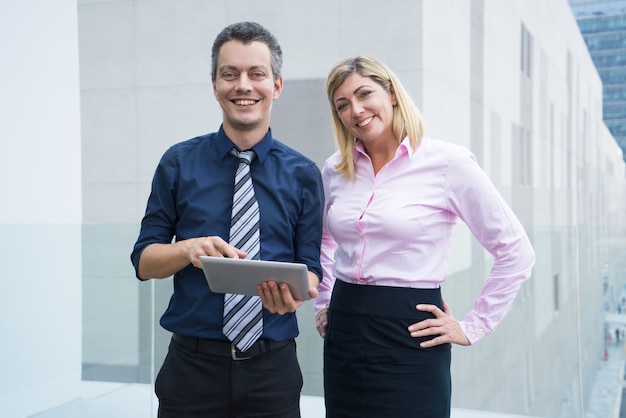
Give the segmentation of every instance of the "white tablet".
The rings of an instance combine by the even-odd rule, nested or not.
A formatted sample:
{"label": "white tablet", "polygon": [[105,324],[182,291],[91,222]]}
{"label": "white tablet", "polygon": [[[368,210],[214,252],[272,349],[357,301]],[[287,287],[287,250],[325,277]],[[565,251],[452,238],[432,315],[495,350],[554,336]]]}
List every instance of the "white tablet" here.
{"label": "white tablet", "polygon": [[223,257],[199,256],[203,270],[211,291],[218,293],[231,293],[257,296],[258,292],[255,286],[264,281],[272,280],[278,283],[287,283],[295,300],[310,300],[308,270],[306,264],[283,262],[229,258]]}

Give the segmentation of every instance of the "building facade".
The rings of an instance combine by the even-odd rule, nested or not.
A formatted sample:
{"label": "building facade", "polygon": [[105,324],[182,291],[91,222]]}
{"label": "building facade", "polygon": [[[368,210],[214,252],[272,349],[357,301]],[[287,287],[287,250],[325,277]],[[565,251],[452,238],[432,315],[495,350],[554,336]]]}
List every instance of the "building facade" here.
{"label": "building facade", "polygon": [[[63,340],[81,355],[68,355],[60,342],[33,371],[30,358],[18,359],[1,373],[0,406],[17,416],[28,416],[79,395],[79,380],[152,384],[170,339],[157,322],[171,294],[171,280],[137,282],[128,257],[138,232],[155,167],[161,155],[171,144],[218,129],[221,117],[210,83],[210,46],[221,28],[237,20],[255,20],[271,29],[283,46],[285,88],[274,106],[272,128],[276,137],[311,157],[321,166],[334,149],[324,85],[328,70],[342,58],[364,54],[379,56],[395,71],[424,114],[427,135],[467,146],[523,223],[537,252],[537,263],[530,281],[524,284],[509,314],[494,333],[473,347],[453,347],[453,408],[557,418],[583,417],[604,348],[605,295],[617,295],[626,277],[622,237],[626,229],[626,170],[621,150],[603,122],[602,83],[567,0],[404,0],[390,3],[383,10],[376,0],[262,2],[245,0],[175,1],[121,0],[79,0],[47,14],[47,21],[57,22],[55,12],[77,24],[76,33],[56,34],[52,25],[40,41],[17,46],[11,55],[16,61],[32,53],[30,64],[54,42],[74,49],[75,64],[56,70],[57,77],[70,77],[67,90],[80,86],[80,109],[75,105],[73,128],[81,127],[80,142],[63,147],[73,158],[66,162],[79,173],[80,187],[74,187],[73,209],[80,208],[80,245],[67,249],[50,246],[51,253],[82,270],[67,280],[61,267],[33,281],[31,264],[15,266],[12,294],[29,293],[32,285],[55,281],[54,300],[37,300],[39,309],[53,310],[64,293],[74,296],[67,305],[75,309],[59,319]],[[453,265],[442,293],[458,319],[470,310],[491,267],[491,259],[461,222],[454,232]],[[305,381],[304,394],[322,396],[322,341],[316,333],[311,305],[305,304],[298,312],[301,333],[297,343]],[[9,327],[7,339],[26,342],[32,333],[50,333],[49,323],[44,327],[24,308],[23,327]],[[55,109],[72,100],[48,86],[53,78],[26,97]],[[28,203],[6,212],[0,224],[14,239],[23,235],[23,216]],[[5,177],[31,162],[26,152],[2,166]],[[53,136],[33,137],[34,146],[65,139],[65,132],[50,131]],[[39,190],[59,190],[58,179],[40,176]],[[24,9],[18,21],[36,33],[37,24]],[[0,314],[7,319],[14,315],[15,305],[0,303]],[[44,392],[57,395],[33,402],[31,394]],[[70,314],[81,308],[81,322]],[[52,244],[59,231],[47,235]]]}
{"label": "building facade", "polygon": [[570,0],[571,6],[594,63],[603,82],[603,118],[610,131],[626,155],[626,3],[622,0]]}

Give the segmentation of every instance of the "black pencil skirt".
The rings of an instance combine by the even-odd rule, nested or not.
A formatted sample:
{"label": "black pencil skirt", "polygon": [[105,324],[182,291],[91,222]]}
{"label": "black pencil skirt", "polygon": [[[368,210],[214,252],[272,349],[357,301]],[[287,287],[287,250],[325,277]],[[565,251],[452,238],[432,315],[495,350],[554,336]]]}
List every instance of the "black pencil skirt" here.
{"label": "black pencil skirt", "polygon": [[414,308],[418,303],[433,304],[442,308],[442,299],[440,289],[420,289],[350,284],[336,280],[329,308],[329,321],[324,347],[324,382],[326,413],[327,418],[381,418],[385,417],[402,418],[448,418],[450,414],[451,382],[450,370],[451,358],[451,345],[447,344],[425,349],[418,345],[427,338],[414,338],[409,335],[408,326],[421,320],[434,317],[431,313],[418,311]]}

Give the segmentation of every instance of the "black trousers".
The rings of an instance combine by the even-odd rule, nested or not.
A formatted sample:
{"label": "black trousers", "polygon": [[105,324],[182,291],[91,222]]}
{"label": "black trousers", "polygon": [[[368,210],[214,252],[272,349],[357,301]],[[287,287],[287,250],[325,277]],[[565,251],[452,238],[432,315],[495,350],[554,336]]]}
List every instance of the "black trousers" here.
{"label": "black trousers", "polygon": [[419,303],[434,304],[442,308],[441,289],[418,289],[378,286],[353,285],[337,280],[335,284],[329,308],[329,322],[324,347],[324,380],[326,416],[330,418],[399,418],[448,418],[450,414],[451,382],[450,370],[451,358],[451,344],[446,344],[426,349],[419,347],[419,343],[424,340],[411,337],[407,329],[410,324],[433,317],[430,313],[417,311],[414,306]]}
{"label": "black trousers", "polygon": [[303,382],[300,368],[297,360],[295,342],[269,352],[247,360],[234,360],[229,357],[204,354],[173,340],[155,383],[155,392],[159,400],[159,418],[206,418],[210,417],[225,418],[300,418],[300,394]]}

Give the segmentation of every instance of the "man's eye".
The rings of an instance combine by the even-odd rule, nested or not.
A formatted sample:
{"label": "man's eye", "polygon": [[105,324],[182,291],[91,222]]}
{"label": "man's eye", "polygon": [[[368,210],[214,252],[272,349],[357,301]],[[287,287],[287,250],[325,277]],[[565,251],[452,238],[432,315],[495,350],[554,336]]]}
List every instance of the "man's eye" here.
{"label": "man's eye", "polygon": [[253,74],[252,72],[252,77],[255,78],[259,79],[260,78],[264,78],[265,76],[265,74],[261,72],[254,72]]}
{"label": "man's eye", "polygon": [[233,73],[224,73],[222,76],[222,78],[227,79],[233,79],[235,78],[235,74]]}

